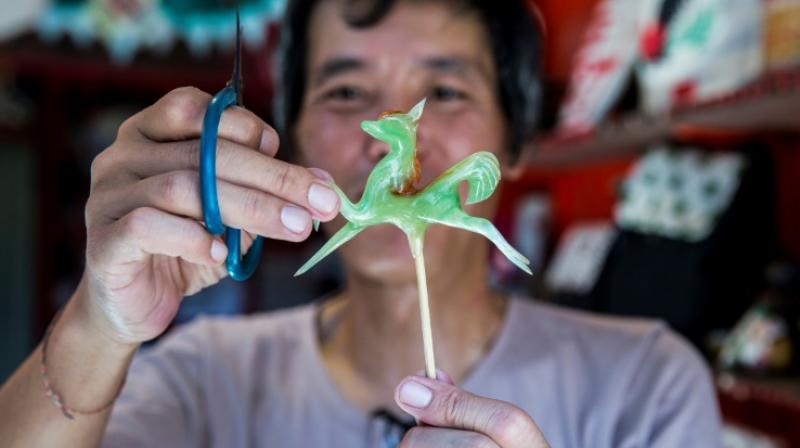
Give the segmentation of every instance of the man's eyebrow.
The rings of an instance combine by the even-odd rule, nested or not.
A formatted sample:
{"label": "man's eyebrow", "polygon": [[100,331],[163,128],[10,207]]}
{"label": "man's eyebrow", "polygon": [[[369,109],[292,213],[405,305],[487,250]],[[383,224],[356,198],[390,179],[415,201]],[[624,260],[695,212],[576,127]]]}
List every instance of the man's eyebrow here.
{"label": "man's eyebrow", "polygon": [[312,81],[312,85],[320,85],[332,77],[351,71],[362,69],[365,67],[365,63],[360,59],[349,57],[336,57],[326,61],[314,74]]}
{"label": "man's eyebrow", "polygon": [[421,65],[426,68],[436,71],[450,73],[464,76],[477,75],[489,78],[485,72],[484,68],[472,60],[457,56],[434,56],[422,60]]}

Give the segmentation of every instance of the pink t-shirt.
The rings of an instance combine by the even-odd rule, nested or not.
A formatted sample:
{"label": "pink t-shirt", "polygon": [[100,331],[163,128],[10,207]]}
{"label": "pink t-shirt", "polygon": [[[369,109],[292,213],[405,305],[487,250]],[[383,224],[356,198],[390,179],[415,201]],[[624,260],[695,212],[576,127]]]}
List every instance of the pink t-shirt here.
{"label": "pink t-shirt", "polygon": [[[125,387],[113,410],[103,447],[390,447],[402,436],[401,426],[393,419],[358,409],[338,392],[323,365],[317,341],[314,304],[280,312],[233,318],[202,318],[173,332],[155,347],[141,352],[132,363]],[[460,386],[473,393],[514,403],[532,416],[552,447],[720,447],[720,422],[715,395],[707,368],[694,349],[659,322],[606,317],[560,308],[520,298],[511,300],[503,326],[485,357],[475,367]],[[421,366],[409,366],[409,374]]]}

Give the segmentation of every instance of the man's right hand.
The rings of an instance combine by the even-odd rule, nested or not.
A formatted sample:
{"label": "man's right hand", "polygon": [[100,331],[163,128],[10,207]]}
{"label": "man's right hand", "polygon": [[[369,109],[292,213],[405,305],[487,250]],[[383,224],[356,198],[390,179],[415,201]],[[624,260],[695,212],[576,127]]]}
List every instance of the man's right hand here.
{"label": "man's right hand", "polygon": [[[211,96],[195,88],[180,88],[169,93],[153,105],[133,116],[120,127],[116,141],[96,158],[92,165],[91,192],[86,208],[87,242],[86,267],[75,304],[94,327],[115,341],[125,344],[136,344],[159,336],[173,319],[182,298],[217,282],[226,274],[224,263],[228,250],[221,238],[212,236],[204,229],[199,189],[199,140],[204,114]],[[222,219],[225,224],[243,230],[243,250],[250,246],[253,234],[289,241],[302,241],[310,234],[312,218],[327,221],[335,218],[339,207],[338,197],[326,185],[324,171],[296,166],[273,158],[279,146],[276,132],[251,112],[234,106],[224,113],[220,123],[217,147],[217,185]]]}

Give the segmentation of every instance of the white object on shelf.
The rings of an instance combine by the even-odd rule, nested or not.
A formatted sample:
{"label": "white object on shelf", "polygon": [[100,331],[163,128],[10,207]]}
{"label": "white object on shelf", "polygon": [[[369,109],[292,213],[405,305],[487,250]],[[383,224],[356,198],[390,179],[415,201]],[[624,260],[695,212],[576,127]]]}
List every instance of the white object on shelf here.
{"label": "white object on shelf", "polygon": [[719,218],[729,206],[738,188],[745,163],[744,157],[737,153],[713,153],[696,149],[671,149],[661,146],[652,150],[638,161],[623,184],[623,197],[618,201],[615,211],[615,218],[618,226],[623,229],[691,242],[701,241],[711,234]]}
{"label": "white object on shelf", "polygon": [[[72,5],[53,5],[42,13],[36,26],[38,33],[45,41],[54,42],[66,35],[80,48],[84,48],[96,41],[103,42],[112,60],[120,64],[129,64],[141,49],[160,55],[168,54],[179,40],[185,42],[192,54],[196,56],[205,56],[215,48],[231,48],[235,39],[236,30],[233,10],[174,14],[165,9],[159,0],[141,0],[136,10],[123,14],[116,10],[108,0],[90,0],[84,3]],[[245,46],[262,47],[266,42],[268,24],[282,15],[286,0],[260,0],[241,7],[242,42]]]}
{"label": "white object on shelf", "polygon": [[579,223],[570,227],[562,238],[554,258],[545,275],[546,282],[549,288],[555,291],[567,293],[584,294],[589,292],[596,283],[616,235],[616,229],[609,221]]}
{"label": "white object on shelf", "polygon": [[519,203],[515,216],[514,231],[514,245],[530,262],[530,267],[533,272],[539,272],[543,266],[548,242],[549,228],[552,212],[552,205],[548,195],[540,193],[525,196]]}
{"label": "white object on shelf", "polygon": [[[653,62],[641,61],[637,66],[637,78],[641,87],[642,108],[645,112],[656,113],[667,111],[681,104],[712,99],[736,90],[753,81],[762,73],[763,66],[762,57],[762,0],[684,0],[668,28],[663,57]],[[641,24],[654,20],[663,0],[644,0],[642,8]]]}
{"label": "white object on shelf", "polygon": [[637,39],[637,13],[641,0],[603,0],[597,4],[583,39],[583,45],[576,57],[567,95],[561,110],[559,127],[566,132],[585,132],[596,126],[616,102],[629,78],[636,57]]}
{"label": "white object on shelf", "polygon": [[27,0],[23,1],[10,1],[0,2],[0,40],[10,38],[17,34],[30,28],[41,14],[45,7],[45,0]]}
{"label": "white object on shelf", "polygon": [[715,98],[736,90],[753,81],[763,72],[762,0],[683,0],[666,27],[660,47],[660,55],[651,60],[652,55],[643,56],[643,49],[651,44],[648,34],[658,22],[663,0],[602,0],[596,7],[590,24],[585,34],[582,48],[578,51],[566,98],[560,112],[559,129],[567,134],[590,131],[604,120],[611,109],[617,102],[627,80],[634,73],[641,89],[641,110],[654,115],[667,112],[678,106]]}

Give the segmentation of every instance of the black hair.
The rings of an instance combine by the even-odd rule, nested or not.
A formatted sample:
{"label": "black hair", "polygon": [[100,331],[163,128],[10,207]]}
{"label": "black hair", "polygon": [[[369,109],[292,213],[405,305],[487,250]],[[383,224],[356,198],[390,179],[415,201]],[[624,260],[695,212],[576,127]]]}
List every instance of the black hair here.
{"label": "black hair", "polygon": [[[541,42],[541,31],[525,0],[448,0],[467,10],[477,12],[486,28],[497,74],[497,93],[508,124],[508,142],[511,153],[516,155],[523,144],[536,130],[541,92],[540,82]],[[303,101],[307,73],[308,31],[311,15],[319,0],[290,0],[287,5],[282,26],[278,56],[277,86],[274,107],[275,125],[284,142],[290,144],[289,133],[296,121]],[[390,11],[396,0],[347,0],[343,19],[354,28],[367,28],[380,22]]]}

